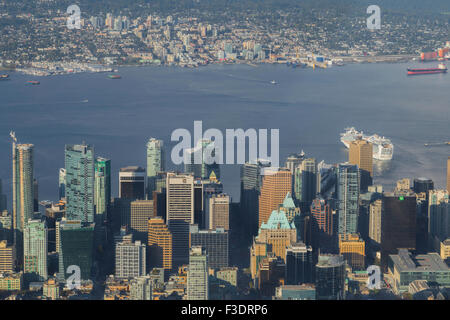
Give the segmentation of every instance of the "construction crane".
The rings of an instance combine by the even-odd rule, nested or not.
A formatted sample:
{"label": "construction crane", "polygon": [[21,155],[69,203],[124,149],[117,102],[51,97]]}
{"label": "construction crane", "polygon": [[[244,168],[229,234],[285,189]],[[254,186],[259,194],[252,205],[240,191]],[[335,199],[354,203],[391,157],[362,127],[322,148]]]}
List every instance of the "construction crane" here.
{"label": "construction crane", "polygon": [[10,136],[13,141],[13,143],[17,143],[17,139],[15,135],[15,132],[14,131],[10,131]]}

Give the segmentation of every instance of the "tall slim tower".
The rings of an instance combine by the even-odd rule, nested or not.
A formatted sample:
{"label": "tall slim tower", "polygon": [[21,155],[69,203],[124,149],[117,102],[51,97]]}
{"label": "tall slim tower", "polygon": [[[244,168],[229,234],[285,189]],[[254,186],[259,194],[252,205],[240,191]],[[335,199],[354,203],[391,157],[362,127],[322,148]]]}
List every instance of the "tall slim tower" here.
{"label": "tall slim tower", "polygon": [[141,200],[145,199],[145,182],[146,178],[145,169],[141,167],[135,166],[128,166],[120,169],[119,174],[119,198],[126,199],[137,200]]}
{"label": "tall slim tower", "polygon": [[336,195],[337,195],[338,225],[338,234],[350,234],[357,233],[359,206],[360,180],[360,173],[357,165],[345,164],[339,164],[337,172]]}
{"label": "tall slim tower", "polygon": [[449,155],[447,162],[447,190],[450,194],[450,157]]}
{"label": "tall slim tower", "polygon": [[13,205],[14,225],[14,229],[19,230],[22,232],[28,220],[32,217],[34,208],[33,171],[33,163],[34,157],[33,152],[34,146],[31,144],[16,144],[14,141],[13,146]]}
{"label": "tall slim tower", "polygon": [[94,222],[94,148],[88,145],[83,144],[81,145],[65,145],[65,152],[66,186],[66,199],[67,203],[66,208],[66,216],[67,220],[78,220],[84,222]]}
{"label": "tall slim tower", "polygon": [[313,158],[307,158],[302,161],[294,170],[294,191],[295,197],[300,203],[301,208],[306,211],[311,204],[316,195],[320,190],[320,177],[316,160]]}
{"label": "tall slim tower", "polygon": [[167,213],[167,223],[173,238],[173,266],[176,267],[189,262],[189,225],[194,223],[194,177],[190,175],[167,173],[167,180],[166,184],[167,188],[167,203],[166,207]]}
{"label": "tall slim tower", "polygon": [[223,228],[228,231],[229,229],[229,219],[230,201],[230,197],[225,194],[214,194],[207,198],[206,211],[206,228],[212,230],[219,228]]}
{"label": "tall slim tower", "polygon": [[147,179],[148,177],[147,191],[148,199],[152,199],[152,194],[156,189],[156,185],[157,173],[165,171],[165,157],[163,141],[154,138],[150,138],[147,144]]}
{"label": "tall slim tower", "polygon": [[256,163],[249,163],[247,162],[241,166],[241,183],[240,202],[241,212],[246,215],[244,217],[244,224],[248,227],[250,235],[256,235],[258,231],[258,220],[259,204],[258,199],[260,192],[262,181],[261,171],[262,167],[270,165],[268,163],[265,165],[260,162]]}
{"label": "tall slim tower", "polygon": [[65,168],[60,168],[59,173],[59,199],[65,198],[66,177],[66,172]]}
{"label": "tall slim tower", "polygon": [[153,200],[138,200],[131,202],[130,221],[130,230],[135,240],[139,240],[143,242],[143,243],[147,243],[148,229],[148,220],[154,216],[154,209]]}
{"label": "tall slim tower", "polygon": [[207,139],[203,139],[198,141],[196,146],[193,148],[185,150],[184,161],[185,173],[193,174],[195,178],[208,179],[213,172],[216,178],[220,180],[220,168],[219,164],[212,160],[217,156],[216,154],[217,150],[213,141]]}
{"label": "tall slim tower", "polygon": [[279,205],[282,204],[287,194],[287,193],[291,192],[292,184],[292,176],[290,171],[285,168],[280,168],[279,171],[273,174],[266,175],[263,177],[261,191],[259,197],[259,227],[264,223],[266,223],[272,213],[272,211],[277,210]]}
{"label": "tall slim tower", "polygon": [[286,267],[286,273],[285,280],[287,285],[297,285],[305,283],[313,283],[313,255],[311,246],[306,246],[304,243],[300,242],[298,243],[294,243],[286,249],[286,255],[285,259]]}
{"label": "tall slim tower", "polygon": [[372,143],[362,139],[358,139],[351,142],[349,148],[349,163],[358,166],[361,172],[361,190],[367,190],[367,187],[372,184],[373,174],[373,147]]}
{"label": "tall slim tower", "polygon": [[148,220],[148,239],[149,261],[149,267],[163,268],[166,270],[172,270],[172,235],[164,221],[161,217],[154,217]]}
{"label": "tall slim tower", "polygon": [[0,212],[2,212],[7,209],[7,206],[6,195],[3,194],[2,189],[2,181],[0,178]]}
{"label": "tall slim tower", "polygon": [[47,246],[48,242],[47,227],[44,220],[35,219],[33,220],[29,220],[24,229],[24,272],[28,280],[33,281],[44,281],[48,278],[47,261]]}
{"label": "tall slim tower", "polygon": [[197,246],[191,248],[189,258],[189,267],[187,277],[187,298],[190,300],[208,300],[209,295],[208,284],[208,261],[207,257],[206,252],[202,247]]}
{"label": "tall slim tower", "polygon": [[98,157],[95,162],[95,189],[94,187],[95,195],[94,199],[95,207],[95,211],[98,222],[101,222],[105,219],[110,206],[111,196],[111,161],[102,157]]}

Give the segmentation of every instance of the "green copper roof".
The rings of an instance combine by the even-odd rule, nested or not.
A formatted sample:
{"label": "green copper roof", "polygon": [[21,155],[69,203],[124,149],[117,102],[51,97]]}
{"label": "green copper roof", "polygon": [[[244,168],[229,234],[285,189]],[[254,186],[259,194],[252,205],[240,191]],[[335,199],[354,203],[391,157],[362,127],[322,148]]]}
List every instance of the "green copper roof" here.
{"label": "green copper roof", "polygon": [[290,193],[291,192],[288,192],[283,202],[283,207],[286,208],[295,208],[295,205]]}
{"label": "green copper roof", "polygon": [[281,211],[275,210],[273,211],[272,211],[271,215],[268,220],[267,223],[263,223],[260,228],[260,231],[264,229],[268,229],[272,230],[277,229],[291,229],[295,228],[294,223],[289,223],[289,222],[284,211]]}

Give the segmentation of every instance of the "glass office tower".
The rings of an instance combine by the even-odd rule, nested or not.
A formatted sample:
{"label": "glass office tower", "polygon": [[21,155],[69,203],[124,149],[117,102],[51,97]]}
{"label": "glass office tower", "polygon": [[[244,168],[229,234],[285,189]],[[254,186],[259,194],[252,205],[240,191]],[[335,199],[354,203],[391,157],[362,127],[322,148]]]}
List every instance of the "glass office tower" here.
{"label": "glass office tower", "polygon": [[65,150],[66,187],[66,199],[67,203],[66,208],[66,218],[69,220],[79,220],[83,222],[94,222],[94,150],[91,146],[83,144],[84,145],[66,145]]}
{"label": "glass office tower", "polygon": [[357,233],[359,206],[359,198],[360,186],[359,188],[360,180],[360,173],[357,165],[343,164],[339,164],[337,172],[336,195],[337,196],[338,224],[338,230],[339,234],[350,234]]}

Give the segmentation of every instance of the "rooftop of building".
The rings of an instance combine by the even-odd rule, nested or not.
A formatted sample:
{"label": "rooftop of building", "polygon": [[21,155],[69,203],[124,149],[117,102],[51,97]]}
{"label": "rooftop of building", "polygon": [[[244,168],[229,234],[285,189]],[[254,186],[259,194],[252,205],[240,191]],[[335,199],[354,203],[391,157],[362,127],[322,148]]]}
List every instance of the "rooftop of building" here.
{"label": "rooftop of building", "polygon": [[290,224],[288,220],[285,212],[281,210],[273,210],[267,222],[266,223],[262,223],[260,228],[259,231],[264,230],[289,229],[295,229],[294,221]]}
{"label": "rooftop of building", "polygon": [[11,278],[18,279],[22,277],[23,276],[23,272],[0,272],[0,278]]}
{"label": "rooftop of building", "polygon": [[287,208],[296,208],[295,204],[290,192],[288,192],[283,202],[282,207]]}
{"label": "rooftop of building", "polygon": [[283,290],[296,291],[311,290],[315,290],[315,285],[311,284],[302,284],[300,285],[282,285],[280,288]]}
{"label": "rooftop of building", "polygon": [[145,169],[139,166],[129,166],[121,168],[120,167],[120,172],[145,172]]}
{"label": "rooftop of building", "polygon": [[312,251],[312,247],[310,246],[305,245],[303,242],[297,242],[292,244],[285,250],[293,252],[303,252]]}
{"label": "rooftop of building", "polygon": [[407,249],[399,249],[398,254],[396,255],[389,255],[390,259],[394,262],[396,268],[401,272],[440,272],[445,271],[450,272],[450,268],[446,265],[439,255],[440,254],[434,253],[422,254],[413,256]]}
{"label": "rooftop of building", "polygon": [[16,144],[16,148],[19,149],[21,149],[26,150],[34,147],[34,145],[32,144],[27,143],[25,144]]}
{"label": "rooftop of building", "polygon": [[317,267],[335,267],[340,266],[344,264],[344,259],[342,255],[326,254],[322,254],[324,255],[319,255],[318,262],[316,266]]}
{"label": "rooftop of building", "polygon": [[93,150],[92,146],[88,145],[87,145],[84,143],[79,145],[77,144],[69,145],[65,145],[65,150],[68,151],[74,151],[86,153],[88,150],[91,151]]}

